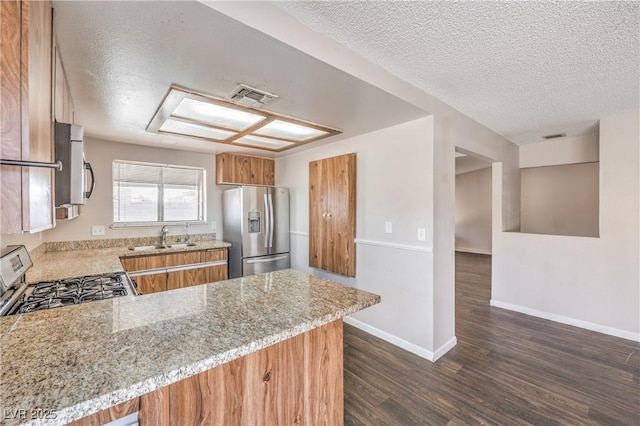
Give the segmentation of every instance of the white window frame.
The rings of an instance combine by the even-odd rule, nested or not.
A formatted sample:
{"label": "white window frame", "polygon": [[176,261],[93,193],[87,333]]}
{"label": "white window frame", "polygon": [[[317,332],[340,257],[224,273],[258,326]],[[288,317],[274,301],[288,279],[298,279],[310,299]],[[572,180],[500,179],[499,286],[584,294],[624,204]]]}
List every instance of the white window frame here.
{"label": "white window frame", "polygon": [[[113,221],[110,228],[143,227],[155,227],[159,225],[169,225],[206,224],[207,210],[207,201],[206,196],[207,192],[206,183],[206,168],[158,163],[141,162],[115,159],[112,163],[111,189],[112,193],[111,200],[111,206],[112,210],[111,215]],[[195,170],[202,172],[202,185],[200,186],[201,208],[201,218],[197,220],[157,221],[119,222],[115,222],[114,199],[115,195],[114,190],[114,185],[115,177],[113,174],[113,167],[117,164],[126,164],[148,166],[161,168],[160,177],[158,199],[159,216],[163,218],[164,208],[164,201],[163,193],[164,187],[163,176],[165,168]]]}

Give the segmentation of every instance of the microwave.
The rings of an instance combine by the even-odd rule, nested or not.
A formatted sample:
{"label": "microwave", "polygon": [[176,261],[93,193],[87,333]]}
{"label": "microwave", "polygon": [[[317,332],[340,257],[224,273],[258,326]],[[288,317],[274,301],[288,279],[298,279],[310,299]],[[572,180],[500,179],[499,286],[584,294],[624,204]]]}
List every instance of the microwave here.
{"label": "microwave", "polygon": [[[55,129],[54,133],[55,139],[55,160],[62,162],[62,171],[56,171],[55,180],[55,203],[56,207],[63,206],[84,205],[86,200],[90,198],[95,188],[95,177],[91,164],[85,161],[84,153],[83,128],[80,126],[65,123],[55,122]],[[90,176],[90,183],[88,191],[86,178],[87,172]]]}

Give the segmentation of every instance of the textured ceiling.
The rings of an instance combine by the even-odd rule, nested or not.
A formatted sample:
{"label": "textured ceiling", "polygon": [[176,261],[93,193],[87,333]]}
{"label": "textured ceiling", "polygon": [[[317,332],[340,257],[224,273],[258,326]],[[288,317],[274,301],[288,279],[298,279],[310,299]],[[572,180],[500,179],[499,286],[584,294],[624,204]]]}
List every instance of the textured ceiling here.
{"label": "textured ceiling", "polygon": [[[148,145],[207,152],[232,151],[248,151],[243,148],[195,139],[145,132],[146,127],[172,83],[219,97],[226,97],[240,82],[279,95],[278,99],[264,109],[344,130],[344,134],[309,144],[316,145],[386,127],[423,116],[425,112],[406,102],[257,31],[198,2],[139,2],[54,1],[56,37],[76,112],[76,123],[84,126],[86,135],[112,140]],[[274,155],[266,151],[258,151],[263,155]]]}
{"label": "textured ceiling", "polygon": [[383,1],[337,2],[276,2],[277,6],[311,28],[330,37],[364,57],[443,101],[518,144],[538,142],[542,135],[565,132],[569,136],[593,132],[600,117],[639,108],[640,85],[640,2],[528,2],[389,2]]}

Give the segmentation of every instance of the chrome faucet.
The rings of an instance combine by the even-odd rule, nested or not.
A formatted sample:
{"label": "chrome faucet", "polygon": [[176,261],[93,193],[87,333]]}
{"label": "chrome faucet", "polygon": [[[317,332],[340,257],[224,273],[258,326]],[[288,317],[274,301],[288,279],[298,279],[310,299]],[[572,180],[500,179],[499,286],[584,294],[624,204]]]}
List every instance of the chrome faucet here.
{"label": "chrome faucet", "polygon": [[186,233],[184,241],[187,244],[191,243],[190,242],[189,227],[189,223],[186,223]]}
{"label": "chrome faucet", "polygon": [[164,246],[166,245],[167,241],[166,242],[168,231],[168,229],[166,225],[162,227],[161,234],[161,245]]}

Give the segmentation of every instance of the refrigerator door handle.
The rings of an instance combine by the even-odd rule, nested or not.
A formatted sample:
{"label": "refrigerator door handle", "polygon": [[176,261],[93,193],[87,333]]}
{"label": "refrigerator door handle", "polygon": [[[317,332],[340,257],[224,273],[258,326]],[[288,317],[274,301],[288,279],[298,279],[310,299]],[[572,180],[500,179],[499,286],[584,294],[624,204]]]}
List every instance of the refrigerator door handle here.
{"label": "refrigerator door handle", "polygon": [[269,206],[269,218],[270,222],[269,229],[269,248],[273,247],[274,227],[274,220],[273,201],[272,196],[269,192],[268,196]]}
{"label": "refrigerator door handle", "polygon": [[265,214],[264,223],[264,233],[263,231],[264,239],[264,247],[269,247],[270,222],[269,213],[270,213],[267,194],[264,194],[264,210]]}
{"label": "refrigerator door handle", "polygon": [[276,257],[272,257],[267,259],[254,259],[246,260],[247,265],[248,264],[263,263],[278,261],[287,259],[287,255],[283,255],[283,256]]}

